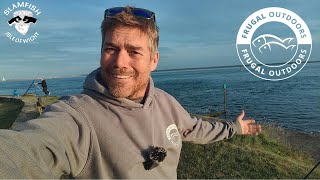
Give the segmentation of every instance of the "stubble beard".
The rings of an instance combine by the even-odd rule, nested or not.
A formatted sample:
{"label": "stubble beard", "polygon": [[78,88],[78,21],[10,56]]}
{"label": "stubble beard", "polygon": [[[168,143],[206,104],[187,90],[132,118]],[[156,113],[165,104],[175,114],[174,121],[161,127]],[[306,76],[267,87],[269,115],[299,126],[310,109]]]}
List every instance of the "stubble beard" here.
{"label": "stubble beard", "polygon": [[[107,86],[110,94],[115,97],[117,98],[121,98],[136,99],[144,96],[146,90],[149,83],[149,78],[150,74],[146,73],[139,74],[135,72],[131,73],[132,74],[134,75],[130,78],[132,78],[129,83],[118,82],[114,81],[113,76],[111,72],[115,72],[111,70],[112,71],[105,72],[101,72],[102,76],[102,78]],[[130,73],[129,71],[128,73],[124,73],[126,74],[130,74]],[[121,72],[121,71],[122,70],[118,71]]]}

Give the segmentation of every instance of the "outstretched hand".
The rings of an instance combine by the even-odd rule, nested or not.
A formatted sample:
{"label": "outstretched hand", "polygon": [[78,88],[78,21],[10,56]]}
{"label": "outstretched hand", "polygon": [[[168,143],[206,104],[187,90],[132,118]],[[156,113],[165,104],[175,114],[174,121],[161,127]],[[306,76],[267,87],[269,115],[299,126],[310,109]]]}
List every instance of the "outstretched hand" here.
{"label": "outstretched hand", "polygon": [[242,135],[258,135],[262,130],[261,125],[255,124],[255,120],[253,119],[245,120],[243,119],[245,115],[245,112],[242,110],[241,114],[238,116],[236,120],[239,122],[242,130]]}

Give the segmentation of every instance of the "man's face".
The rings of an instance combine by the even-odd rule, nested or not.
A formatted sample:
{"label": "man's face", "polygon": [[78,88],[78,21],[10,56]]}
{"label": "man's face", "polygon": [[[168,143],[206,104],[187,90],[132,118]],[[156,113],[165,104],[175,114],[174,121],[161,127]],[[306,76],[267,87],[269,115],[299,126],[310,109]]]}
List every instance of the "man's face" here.
{"label": "man's face", "polygon": [[151,56],[149,45],[148,37],[137,28],[119,27],[112,30],[108,30],[105,35],[104,43],[103,43],[100,63],[101,67],[101,75],[104,82],[108,87],[111,94],[116,97],[121,98],[135,99],[143,97],[147,88],[151,71],[156,69],[159,57],[158,51]]}

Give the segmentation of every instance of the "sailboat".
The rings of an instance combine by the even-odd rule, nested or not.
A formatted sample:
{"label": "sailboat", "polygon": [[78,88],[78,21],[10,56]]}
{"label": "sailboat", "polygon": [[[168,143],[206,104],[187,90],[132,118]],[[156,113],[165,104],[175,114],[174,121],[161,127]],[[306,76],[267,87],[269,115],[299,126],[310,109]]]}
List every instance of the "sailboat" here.
{"label": "sailboat", "polygon": [[2,79],[2,82],[5,82],[6,80],[4,76]]}

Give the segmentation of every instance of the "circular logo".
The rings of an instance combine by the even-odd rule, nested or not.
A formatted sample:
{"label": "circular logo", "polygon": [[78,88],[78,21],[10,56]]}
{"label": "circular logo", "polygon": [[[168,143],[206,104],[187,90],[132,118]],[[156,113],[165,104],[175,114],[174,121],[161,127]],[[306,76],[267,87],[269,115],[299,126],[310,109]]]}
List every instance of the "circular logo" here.
{"label": "circular logo", "polygon": [[166,134],[168,139],[174,146],[178,147],[181,140],[180,138],[180,134],[176,125],[174,124],[172,124],[168,126],[166,130]]}
{"label": "circular logo", "polygon": [[38,17],[41,13],[40,9],[35,5],[31,3],[27,2],[17,2],[13,4],[12,4],[6,8],[3,12],[5,16],[8,26],[6,29],[7,32],[5,34],[7,38],[16,43],[22,43],[24,44],[29,43],[34,41],[38,38],[39,34],[37,31],[35,31],[33,27],[37,24],[38,20]]}
{"label": "circular logo", "polygon": [[307,25],[298,15],[291,11],[283,8],[275,7],[269,7],[257,11],[250,15],[242,24],[238,32],[236,42],[238,57],[245,68],[252,74],[262,79],[273,81],[283,80],[293,76],[299,72],[306,64],[311,54],[312,46],[312,39],[311,34]]}

